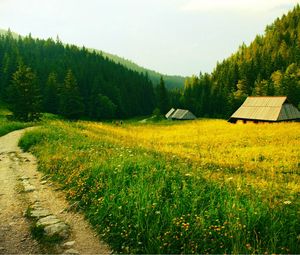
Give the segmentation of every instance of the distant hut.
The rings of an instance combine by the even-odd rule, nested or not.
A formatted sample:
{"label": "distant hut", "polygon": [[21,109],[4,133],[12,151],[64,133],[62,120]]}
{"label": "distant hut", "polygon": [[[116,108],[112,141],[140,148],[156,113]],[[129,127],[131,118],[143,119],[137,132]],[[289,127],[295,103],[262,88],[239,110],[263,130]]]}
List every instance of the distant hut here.
{"label": "distant hut", "polygon": [[298,109],[288,101],[287,97],[283,96],[277,97],[269,97],[248,97],[239,109],[230,117],[229,122],[234,123],[241,122],[245,123],[250,122],[256,123],[261,122],[270,122],[293,121],[300,121],[300,113]]}
{"label": "distant hut", "polygon": [[171,117],[172,115],[175,111],[174,107],[173,109],[172,107],[169,112],[165,115],[166,118],[170,120],[173,119]]}
{"label": "distant hut", "polygon": [[[178,109],[171,112],[173,113],[170,113],[173,108],[167,113],[166,117],[169,119],[176,120],[192,120],[196,119],[196,116],[194,114],[187,110],[182,109]],[[167,116],[168,114],[168,118]]]}

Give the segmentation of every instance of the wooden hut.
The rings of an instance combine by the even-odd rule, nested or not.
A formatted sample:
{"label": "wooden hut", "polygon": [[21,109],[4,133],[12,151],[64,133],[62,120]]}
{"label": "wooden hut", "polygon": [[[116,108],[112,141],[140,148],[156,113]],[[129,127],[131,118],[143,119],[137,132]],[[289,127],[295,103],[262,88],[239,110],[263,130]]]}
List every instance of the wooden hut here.
{"label": "wooden hut", "polygon": [[[192,120],[196,119],[196,116],[188,110],[180,109],[174,110],[173,108],[167,113],[166,118],[174,120]],[[168,118],[167,116],[168,114]],[[173,110],[175,111],[172,111]]]}
{"label": "wooden hut", "polygon": [[293,121],[300,121],[300,113],[298,109],[288,101],[287,97],[283,96],[277,97],[271,97],[264,96],[266,97],[248,97],[239,109],[230,117],[229,122],[234,123],[241,122],[245,123],[250,122],[258,123],[259,122],[270,122]]}

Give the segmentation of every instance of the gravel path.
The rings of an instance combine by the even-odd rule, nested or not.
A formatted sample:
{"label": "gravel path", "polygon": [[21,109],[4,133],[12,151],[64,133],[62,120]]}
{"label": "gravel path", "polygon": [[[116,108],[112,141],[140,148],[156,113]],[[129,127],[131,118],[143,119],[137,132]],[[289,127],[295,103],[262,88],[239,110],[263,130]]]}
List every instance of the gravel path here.
{"label": "gravel path", "polygon": [[[111,254],[108,246],[101,242],[96,234],[91,228],[82,215],[68,210],[69,206],[62,191],[42,174],[37,171],[37,166],[35,157],[28,153],[23,153],[17,145],[20,138],[26,130],[18,130],[10,133],[0,138],[0,254],[35,254],[48,253],[91,254]],[[45,245],[41,245],[31,237],[30,228],[32,222],[25,217],[24,214],[28,207],[35,203],[39,203],[40,207],[46,210],[63,222],[70,226],[70,235],[65,241],[49,250]]]}

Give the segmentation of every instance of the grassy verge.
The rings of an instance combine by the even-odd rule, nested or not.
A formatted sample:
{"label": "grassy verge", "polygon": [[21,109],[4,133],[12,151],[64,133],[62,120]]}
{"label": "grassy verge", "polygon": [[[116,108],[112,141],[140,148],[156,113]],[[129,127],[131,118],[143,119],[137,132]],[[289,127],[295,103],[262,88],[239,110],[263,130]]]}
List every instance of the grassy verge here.
{"label": "grassy verge", "polygon": [[[215,172],[229,172],[233,170],[206,166],[185,158],[160,152],[155,148],[138,146],[134,143],[115,142],[105,138],[110,134],[89,132],[89,126],[81,123],[54,122],[42,128],[29,132],[22,139],[20,144],[24,149],[33,151],[38,158],[40,170],[51,175],[53,179],[63,184],[70,200],[79,202],[79,206],[104,240],[108,242],[115,252],[124,253],[252,253],[297,253],[300,249],[299,192],[294,189],[285,189],[284,184],[275,179],[274,184],[261,188],[249,182],[244,175],[215,179]],[[251,172],[252,178],[263,179],[259,172]],[[126,136],[118,138],[126,140]],[[243,171],[242,166],[239,171]]]}
{"label": "grassy verge", "polygon": [[10,121],[5,118],[0,116],[0,136],[2,136],[12,131],[25,128],[34,125],[31,123],[27,123],[15,121]]}
{"label": "grassy verge", "polygon": [[10,113],[11,114],[7,109],[7,105],[0,101],[0,136],[2,136],[12,131],[24,128],[30,126],[32,126],[32,123],[27,123],[15,121],[8,120],[7,117]]}

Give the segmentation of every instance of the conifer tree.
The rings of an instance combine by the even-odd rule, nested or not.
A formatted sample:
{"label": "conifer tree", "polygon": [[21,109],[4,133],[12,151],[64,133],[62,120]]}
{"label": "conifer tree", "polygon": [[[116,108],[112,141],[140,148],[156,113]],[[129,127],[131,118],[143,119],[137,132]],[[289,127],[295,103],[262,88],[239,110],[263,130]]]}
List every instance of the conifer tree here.
{"label": "conifer tree", "polygon": [[34,72],[28,67],[23,64],[20,64],[17,70],[13,75],[11,84],[8,89],[10,108],[13,113],[13,115],[16,119],[24,121],[33,121],[39,119],[40,115],[41,105],[41,96],[38,89],[36,76]]}
{"label": "conifer tree", "polygon": [[165,86],[164,82],[163,77],[161,77],[160,82],[156,89],[157,93],[157,107],[159,108],[161,113],[164,114],[169,110],[169,102],[168,93]]}
{"label": "conifer tree", "polygon": [[70,119],[76,119],[80,117],[84,112],[84,106],[82,98],[80,95],[76,79],[73,74],[71,70],[69,69],[66,75],[62,89],[61,93],[60,102],[60,113],[66,117]]}
{"label": "conifer tree", "polygon": [[56,114],[58,113],[59,105],[59,96],[60,92],[59,89],[59,84],[57,80],[57,75],[54,73],[50,73],[47,80],[45,89],[44,98],[44,110],[48,112]]}

